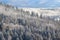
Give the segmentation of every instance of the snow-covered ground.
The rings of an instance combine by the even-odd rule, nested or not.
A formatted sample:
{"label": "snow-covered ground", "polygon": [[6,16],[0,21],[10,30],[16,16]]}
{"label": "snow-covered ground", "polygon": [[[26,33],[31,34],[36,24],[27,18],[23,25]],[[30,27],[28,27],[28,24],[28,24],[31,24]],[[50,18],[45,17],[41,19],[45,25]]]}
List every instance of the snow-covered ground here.
{"label": "snow-covered ground", "polygon": [[[8,16],[11,15],[11,16],[15,16],[19,14],[22,12],[20,10],[23,9],[23,11],[25,11],[25,12],[28,11],[31,14],[32,12],[34,12],[34,14],[38,14],[39,17],[41,15],[47,17],[47,16],[50,16],[50,17],[56,17],[54,20],[60,20],[60,17],[56,17],[56,16],[60,16],[60,9],[58,8],[57,9],[45,9],[45,8],[17,8],[9,5],[2,5],[0,4],[0,14],[2,14],[2,13],[6,15],[8,15]],[[19,10],[19,11],[18,11]]]}

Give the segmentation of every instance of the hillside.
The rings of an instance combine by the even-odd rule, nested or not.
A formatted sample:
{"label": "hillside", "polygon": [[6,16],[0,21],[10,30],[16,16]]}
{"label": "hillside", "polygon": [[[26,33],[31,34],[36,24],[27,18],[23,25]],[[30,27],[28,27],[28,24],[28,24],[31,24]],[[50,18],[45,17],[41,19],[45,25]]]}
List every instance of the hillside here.
{"label": "hillside", "polygon": [[[60,15],[60,9],[41,9],[41,8],[18,8],[10,5],[4,5],[4,4],[0,4],[0,40],[60,40],[60,20],[59,21],[57,20],[55,21],[56,18],[59,18]],[[55,18],[54,20],[53,18]],[[57,17],[56,16],[57,16]],[[52,17],[53,17],[53,18]]]}

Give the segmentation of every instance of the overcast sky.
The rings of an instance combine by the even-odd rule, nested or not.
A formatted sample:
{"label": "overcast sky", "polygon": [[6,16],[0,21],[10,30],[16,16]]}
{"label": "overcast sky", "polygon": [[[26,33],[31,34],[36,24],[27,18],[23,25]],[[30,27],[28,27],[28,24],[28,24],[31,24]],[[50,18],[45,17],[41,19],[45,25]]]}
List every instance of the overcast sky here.
{"label": "overcast sky", "polygon": [[60,7],[60,0],[0,0],[0,1],[5,3],[8,4],[13,5],[19,7],[27,7],[40,8],[53,8]]}

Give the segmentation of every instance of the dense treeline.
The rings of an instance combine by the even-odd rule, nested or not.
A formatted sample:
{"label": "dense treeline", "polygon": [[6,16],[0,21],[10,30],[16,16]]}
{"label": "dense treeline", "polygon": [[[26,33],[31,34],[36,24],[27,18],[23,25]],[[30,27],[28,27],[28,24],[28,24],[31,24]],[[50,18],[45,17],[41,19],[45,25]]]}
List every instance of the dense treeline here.
{"label": "dense treeline", "polygon": [[[32,28],[28,28],[28,25],[27,27],[25,26],[21,26],[25,28],[22,28],[9,30],[8,25],[7,28],[5,30],[1,31],[0,32],[0,40],[60,40],[60,36],[59,33],[60,35],[60,30],[54,30],[51,28],[46,27],[43,31],[42,29],[41,31],[35,28],[36,29]],[[30,25],[30,27],[31,27],[31,26]]]}
{"label": "dense treeline", "polygon": [[[25,15],[22,17],[22,15],[21,16],[18,16],[15,18],[11,16],[6,16],[6,15],[0,14],[0,40],[60,40],[60,30],[59,29],[56,29],[52,27],[58,27],[58,26],[55,26],[55,24],[54,24],[55,22],[54,22],[52,20],[50,21],[50,20],[48,20],[48,19],[46,20],[46,19],[42,19],[42,17],[37,17],[36,15],[34,16],[33,12],[32,12],[32,15],[29,17],[27,14],[25,18]],[[49,24],[52,24],[52,25],[49,25]],[[41,15],[42,16],[42,15]],[[52,22],[51,21],[52,21]],[[57,23],[56,23],[57,24]]]}

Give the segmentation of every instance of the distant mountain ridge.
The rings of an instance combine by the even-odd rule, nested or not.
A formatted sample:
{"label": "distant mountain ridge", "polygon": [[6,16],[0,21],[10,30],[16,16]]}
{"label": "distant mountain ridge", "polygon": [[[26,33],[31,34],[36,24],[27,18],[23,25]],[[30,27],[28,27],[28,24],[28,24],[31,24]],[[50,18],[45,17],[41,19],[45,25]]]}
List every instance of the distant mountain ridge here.
{"label": "distant mountain ridge", "polygon": [[[43,16],[53,16],[60,15],[60,9],[59,8],[55,9],[51,9],[41,8],[20,8],[9,5],[4,4],[0,4],[0,10],[3,11],[5,9],[9,8],[7,9],[15,11],[13,10],[19,10],[23,9],[23,11],[29,11],[30,13],[33,12],[36,14],[36,13],[40,16],[41,13]],[[2,8],[3,10],[1,10]]]}
{"label": "distant mountain ridge", "polygon": [[26,15],[26,13],[30,15],[33,13],[34,15],[38,15],[40,18],[41,14],[44,18],[45,17],[49,16],[51,18],[52,17],[57,17],[55,19],[56,21],[56,19],[60,19],[59,17],[58,17],[55,16],[60,16],[60,8],[53,9],[41,8],[22,8],[14,7],[14,6],[2,3],[0,3],[0,14],[4,13],[2,14],[6,15],[10,16],[8,15],[14,16],[19,15],[23,13],[24,14],[25,13]]}

